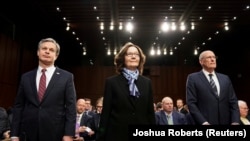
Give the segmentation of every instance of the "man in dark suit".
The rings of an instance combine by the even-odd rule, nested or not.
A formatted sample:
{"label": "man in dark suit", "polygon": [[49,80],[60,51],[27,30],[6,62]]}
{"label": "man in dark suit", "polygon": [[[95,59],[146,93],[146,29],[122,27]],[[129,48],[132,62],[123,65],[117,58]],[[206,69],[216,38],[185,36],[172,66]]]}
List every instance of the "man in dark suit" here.
{"label": "man in dark suit", "polygon": [[96,140],[96,135],[99,128],[100,116],[102,111],[103,103],[103,97],[101,97],[97,99],[96,102],[96,110],[94,116],[93,114],[94,125],[94,129],[93,129],[95,132],[94,137]]}
{"label": "man in dark suit", "polygon": [[172,98],[168,97],[164,97],[162,100],[162,110],[155,112],[155,117],[157,126],[158,125],[187,125],[187,120],[185,114],[179,112],[175,110],[174,109],[173,102]]}
{"label": "man in dark suit", "polygon": [[10,126],[9,128],[10,124],[8,119],[8,115],[6,109],[2,107],[0,107],[0,140],[7,139],[9,139],[9,135],[10,129],[9,130]]}
{"label": "man in dark suit", "polygon": [[[201,53],[199,57],[199,62],[202,67],[201,71],[189,74],[187,78],[186,87],[186,99],[189,110],[196,124],[205,125],[238,125],[240,120],[240,116],[239,111],[237,98],[232,84],[230,78],[226,75],[219,73],[215,71],[216,65],[216,57],[213,51],[207,50]],[[212,74],[212,81],[208,74]],[[210,84],[210,81],[214,83]]]}
{"label": "man in dark suit", "polygon": [[[54,63],[58,56],[60,51],[60,46],[54,39],[50,38],[46,38],[41,40],[38,45],[37,55],[38,55],[39,64],[38,68],[35,69],[22,75],[17,95],[13,109],[13,118],[11,128],[11,137],[12,141],[57,141],[72,141],[75,134],[76,110],[75,111],[76,103],[76,95],[73,77],[73,74],[69,72],[54,66]],[[40,79],[42,74],[41,69],[46,69],[45,73],[46,77],[46,89],[44,95],[42,95],[40,100],[38,94]]]}
{"label": "man in dark suit", "polygon": [[188,113],[187,109],[184,108],[184,104],[183,100],[179,98],[179,99],[176,100],[176,109],[177,111],[186,115]]}
{"label": "man in dark suit", "polygon": [[103,107],[100,120],[99,129],[100,132],[97,135],[97,141],[128,141],[129,134],[128,129],[129,125],[138,124],[155,124],[155,119],[153,101],[153,95],[151,81],[148,77],[142,76],[143,68],[145,61],[145,56],[141,49],[138,46],[131,43],[126,43],[115,57],[116,70],[118,74],[110,77],[106,79],[105,84],[104,96],[103,101]]}
{"label": "man in dark suit", "polygon": [[92,100],[89,98],[84,98],[86,104],[86,108],[85,112],[86,114],[91,116],[95,115],[95,111],[93,109]]}
{"label": "man in dark suit", "polygon": [[80,140],[81,138],[85,141],[94,141],[95,139],[95,131],[92,129],[95,129],[94,121],[93,117],[87,114],[86,113],[86,100],[81,98],[77,100],[76,110],[77,112],[77,123],[79,126],[78,128],[76,125],[76,134],[77,132],[76,138],[78,135]]}

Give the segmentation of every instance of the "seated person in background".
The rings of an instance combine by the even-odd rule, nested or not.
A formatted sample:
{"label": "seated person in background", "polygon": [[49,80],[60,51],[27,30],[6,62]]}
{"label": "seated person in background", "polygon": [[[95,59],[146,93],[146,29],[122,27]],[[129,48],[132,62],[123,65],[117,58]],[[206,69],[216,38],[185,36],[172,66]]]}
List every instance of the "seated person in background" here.
{"label": "seated person in background", "polygon": [[85,107],[85,113],[88,115],[93,116],[95,113],[94,109],[92,105],[92,101],[91,103],[92,100],[89,98],[84,98],[86,106]]}
{"label": "seated person in background", "polygon": [[190,113],[187,105],[186,104],[182,107],[188,112],[184,115],[186,115],[187,123],[189,125],[195,125],[196,124],[193,118]]}
{"label": "seated person in background", "polygon": [[162,103],[161,102],[157,102],[156,105],[156,111],[158,111],[162,110]]}
{"label": "seated person in background", "polygon": [[184,107],[184,103],[182,99],[177,99],[176,101],[177,111],[183,113],[183,114],[187,114],[188,112]]}
{"label": "seated person in background", "polygon": [[99,127],[100,117],[101,111],[102,113],[103,101],[103,97],[101,97],[97,99],[96,104],[96,114],[94,115],[93,116],[95,124],[95,129],[96,131]]}
{"label": "seated person in background", "polygon": [[1,107],[0,108],[0,138],[1,140],[6,139],[10,139],[10,133],[9,135],[10,131],[10,123],[9,125],[8,115],[5,108]]}
{"label": "seated person in background", "polygon": [[92,129],[95,133],[93,138],[97,139],[96,138],[98,129],[99,129],[100,116],[102,111],[103,103],[103,97],[99,97],[101,98],[98,98],[96,102],[96,107],[95,105],[96,109],[94,116],[93,114],[94,125],[95,125],[93,129]]}
{"label": "seated person in background", "polygon": [[248,106],[246,102],[242,100],[238,100],[238,104],[240,113],[240,125],[250,125],[250,117],[248,113],[248,110],[249,112]]}
{"label": "seated person in background", "polygon": [[77,100],[76,109],[77,113],[76,126],[76,140],[79,140],[79,138],[83,138],[84,141],[94,141],[95,139],[95,135],[94,137],[95,131],[91,129],[93,129],[95,128],[94,121],[92,116],[86,114],[85,112],[86,108],[86,104],[84,99],[79,99]]}
{"label": "seated person in background", "polygon": [[175,109],[174,111],[173,102],[172,98],[168,97],[164,97],[162,100],[162,110],[155,112],[155,117],[157,126],[158,125],[187,125],[187,120],[185,114],[178,112]]}

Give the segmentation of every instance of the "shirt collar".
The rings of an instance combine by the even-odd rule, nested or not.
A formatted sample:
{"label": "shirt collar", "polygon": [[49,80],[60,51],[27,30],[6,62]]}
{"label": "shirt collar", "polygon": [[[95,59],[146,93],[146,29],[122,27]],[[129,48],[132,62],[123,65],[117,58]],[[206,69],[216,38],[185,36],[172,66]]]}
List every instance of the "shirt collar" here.
{"label": "shirt collar", "polygon": [[[50,72],[54,70],[55,70],[55,66],[51,66],[46,68],[46,72]],[[42,69],[45,69],[40,66],[38,68],[38,72],[41,72]]]}

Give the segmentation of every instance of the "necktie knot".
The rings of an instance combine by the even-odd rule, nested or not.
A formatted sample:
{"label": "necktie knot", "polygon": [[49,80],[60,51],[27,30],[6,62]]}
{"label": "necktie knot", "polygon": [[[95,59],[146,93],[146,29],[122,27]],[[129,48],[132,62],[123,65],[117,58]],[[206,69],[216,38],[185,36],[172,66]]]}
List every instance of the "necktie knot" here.
{"label": "necktie knot", "polygon": [[46,69],[42,69],[41,72],[44,73],[46,72]]}
{"label": "necktie knot", "polygon": [[80,117],[79,113],[78,115],[77,113],[76,122],[79,123]]}

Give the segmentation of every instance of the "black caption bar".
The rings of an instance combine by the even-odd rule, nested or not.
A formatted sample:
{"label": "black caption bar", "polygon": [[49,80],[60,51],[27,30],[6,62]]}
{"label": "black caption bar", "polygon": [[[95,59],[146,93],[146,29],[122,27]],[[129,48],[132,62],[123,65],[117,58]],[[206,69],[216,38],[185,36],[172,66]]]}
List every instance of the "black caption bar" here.
{"label": "black caption bar", "polygon": [[169,139],[170,137],[176,139],[180,138],[181,139],[185,139],[189,138],[195,140],[201,141],[207,140],[205,141],[210,141],[218,140],[223,141],[223,139],[235,139],[238,141],[249,141],[250,139],[250,126],[244,125],[234,125],[230,126],[220,125],[208,125],[210,126],[194,125],[130,125],[129,128],[129,141],[138,141],[138,139],[153,139],[159,141],[166,141],[167,137]]}

